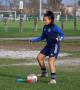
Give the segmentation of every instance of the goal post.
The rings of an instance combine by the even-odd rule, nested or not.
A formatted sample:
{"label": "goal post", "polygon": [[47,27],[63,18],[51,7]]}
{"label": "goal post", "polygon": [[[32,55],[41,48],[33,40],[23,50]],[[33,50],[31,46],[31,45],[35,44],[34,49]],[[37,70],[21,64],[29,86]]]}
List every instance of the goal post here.
{"label": "goal post", "polygon": [[7,18],[11,19],[11,16],[15,21],[16,19],[16,11],[12,11],[8,10],[9,11],[1,10],[0,9],[0,13],[4,18],[4,14],[8,14],[10,16]]}
{"label": "goal post", "polygon": [[55,20],[58,21],[60,21],[61,16],[61,12],[55,12],[57,11],[53,12],[55,16]]}

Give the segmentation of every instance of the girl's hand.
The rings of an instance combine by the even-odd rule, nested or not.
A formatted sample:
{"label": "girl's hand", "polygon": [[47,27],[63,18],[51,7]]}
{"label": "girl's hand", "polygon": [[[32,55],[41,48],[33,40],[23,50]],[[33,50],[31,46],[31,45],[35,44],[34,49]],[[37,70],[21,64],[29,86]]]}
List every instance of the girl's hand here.
{"label": "girl's hand", "polygon": [[62,41],[63,39],[63,37],[59,37],[55,39],[58,41]]}

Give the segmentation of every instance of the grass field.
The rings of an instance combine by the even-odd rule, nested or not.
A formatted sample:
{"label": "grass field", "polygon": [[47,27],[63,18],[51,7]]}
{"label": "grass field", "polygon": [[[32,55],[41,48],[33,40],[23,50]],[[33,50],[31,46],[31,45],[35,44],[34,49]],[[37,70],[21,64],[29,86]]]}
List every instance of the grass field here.
{"label": "grass field", "polygon": [[[49,85],[48,82],[50,78],[50,76],[47,78],[41,79],[43,78],[38,78],[38,82],[34,84],[29,84],[24,82],[22,83],[16,83],[16,78],[26,78],[27,75],[31,73],[35,73],[35,74],[39,73],[39,67],[37,66],[10,66],[8,67],[0,67],[0,90],[80,90],[80,69],[79,71],[80,66],[57,66],[57,84],[55,85]],[[2,63],[8,64],[13,63],[19,63],[16,61],[14,61],[6,59],[5,60],[0,59],[0,61],[2,60]],[[22,61],[25,62],[25,60]]]}
{"label": "grass field", "polygon": [[[33,73],[38,74],[40,71],[39,67],[35,65],[29,66],[21,65],[23,66],[11,66],[11,64],[21,64],[26,63],[28,64],[30,62],[34,62],[34,60],[32,59],[13,59],[3,58],[5,59],[0,58],[0,90],[80,90],[80,66],[78,65],[57,65],[57,84],[55,85],[49,85],[48,82],[50,79],[50,74],[48,78],[43,78],[45,79],[39,78],[38,77],[38,82],[33,84],[29,84],[24,82],[22,83],[16,83],[16,78],[26,78],[28,74]],[[25,41],[0,41],[0,49],[15,50],[25,50],[23,49],[29,50],[27,49],[34,50],[39,50],[44,46],[44,42],[37,43],[33,44],[31,44]],[[71,41],[63,41],[61,44],[61,52],[67,52],[72,54],[73,55],[68,58],[66,57],[68,60],[74,60],[72,59],[76,60],[76,58],[80,58],[80,41],[78,40],[73,40]],[[48,70],[49,72],[49,69],[47,65]],[[65,58],[61,59],[64,60],[64,59]],[[4,66],[7,65],[9,66]]]}
{"label": "grass field", "polygon": [[[29,66],[21,65],[23,66],[10,66],[8,65],[15,64],[21,64],[25,63],[34,62],[34,59],[10,59],[6,58],[2,59],[0,57],[0,90],[80,90],[80,66],[78,65],[57,65],[57,84],[55,85],[49,85],[48,82],[50,79],[50,74],[48,78],[41,79],[43,78],[38,78],[38,82],[33,84],[29,84],[24,82],[22,83],[16,83],[16,78],[23,78],[23,79],[27,77],[28,74],[33,73],[38,74],[40,71],[39,67],[35,65]],[[25,49],[28,50],[26,49],[35,50],[39,50],[44,46],[44,42],[37,43],[33,44],[29,44],[28,42],[22,41],[0,41],[0,49],[17,50]],[[63,52],[67,52],[72,54],[72,56],[68,57],[69,58],[65,57],[69,60],[74,60],[72,59],[76,60],[76,58],[80,58],[80,42],[75,40],[71,40],[73,41],[63,41],[61,45],[61,51]],[[48,70],[49,72],[49,69],[47,65]],[[61,59],[64,60],[64,59],[65,58]],[[9,66],[4,66],[7,65]]]}
{"label": "grass field", "polygon": [[[78,65],[57,65],[57,84],[55,85],[49,85],[48,82],[50,78],[50,74],[48,78],[41,79],[43,78],[38,78],[38,82],[33,84],[29,84],[24,82],[25,83],[16,83],[16,78],[26,78],[28,74],[33,73],[37,74],[37,73],[41,72],[39,71],[39,67],[35,65],[36,66],[31,65],[31,66],[24,65],[20,66],[6,66],[4,65],[19,64],[28,63],[33,61],[33,59],[27,59],[29,58],[23,59],[14,59],[16,60],[5,58],[0,58],[0,90],[80,90],[80,66]],[[4,32],[3,29],[3,24],[4,23],[0,22],[0,37],[32,37],[40,35],[42,30],[42,24],[40,21],[38,24],[38,32],[34,32],[33,29],[33,23],[32,21],[30,22],[24,22],[24,31],[21,33],[18,28],[18,22],[9,22],[9,30],[8,32]],[[45,43],[44,42],[36,43],[33,44],[25,41],[0,41],[0,51],[1,49],[8,50],[39,50],[43,47]],[[76,58],[80,58],[80,41],[78,40],[69,40],[67,41],[62,41],[61,46],[61,52],[71,53],[72,55],[69,57],[64,57],[67,58],[69,60],[76,60]],[[70,20],[69,22],[65,22],[65,25],[64,32],[66,36],[80,36],[80,22],[78,22],[77,29],[77,31],[73,31],[73,24]],[[58,22],[57,23],[60,27],[60,22]],[[64,60],[64,58],[60,58],[63,60]],[[48,69],[48,66],[47,67]],[[48,70],[49,72],[49,69]]]}
{"label": "grass field", "polygon": [[[30,21],[24,22],[23,27],[24,27],[23,32],[19,32],[19,22],[18,21],[16,22],[8,22],[8,27],[9,31],[8,32],[4,32],[4,30],[3,26],[4,26],[3,22],[0,22],[0,37],[32,37],[40,35],[42,30],[43,24],[40,20],[38,23],[38,31],[36,32],[34,32],[34,25],[33,21],[28,22]],[[79,20],[77,23],[77,31],[74,31],[73,22],[74,21],[66,21],[65,24],[64,28],[64,32],[66,36],[80,36],[80,24],[79,26],[80,22]],[[60,22],[56,22],[57,25],[60,26],[61,26],[61,23]]]}

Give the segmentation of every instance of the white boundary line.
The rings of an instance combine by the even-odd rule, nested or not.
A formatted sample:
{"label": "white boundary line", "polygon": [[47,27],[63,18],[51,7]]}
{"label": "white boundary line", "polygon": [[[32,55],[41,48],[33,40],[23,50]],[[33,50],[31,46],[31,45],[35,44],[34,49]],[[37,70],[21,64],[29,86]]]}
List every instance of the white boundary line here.
{"label": "white boundary line", "polygon": [[[64,65],[69,66],[80,66],[80,60],[78,59],[74,60],[70,60],[67,59],[63,60],[58,60],[56,61],[56,65],[60,66]],[[12,64],[1,64],[0,67],[9,67],[22,66],[37,66],[39,64],[36,62],[32,62],[34,63],[24,63]],[[47,60],[46,62],[45,62],[47,66],[48,64]]]}
{"label": "white boundary line", "polygon": [[[22,50],[18,51],[20,50],[16,51],[12,50],[0,49],[0,58],[4,58],[17,59],[23,59],[30,58],[28,59],[36,58],[36,57],[40,51],[30,51],[24,50],[26,51]],[[67,53],[61,53],[60,52],[59,57],[71,56],[71,54]]]}

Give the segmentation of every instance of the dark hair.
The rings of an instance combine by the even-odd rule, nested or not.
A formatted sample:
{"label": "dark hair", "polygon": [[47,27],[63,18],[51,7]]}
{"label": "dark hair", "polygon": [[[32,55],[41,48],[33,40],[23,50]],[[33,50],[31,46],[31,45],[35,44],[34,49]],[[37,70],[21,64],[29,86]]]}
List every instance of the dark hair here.
{"label": "dark hair", "polygon": [[45,18],[46,16],[50,18],[48,19],[51,19],[51,24],[55,23],[54,22],[54,13],[51,11],[47,11],[44,15]]}

